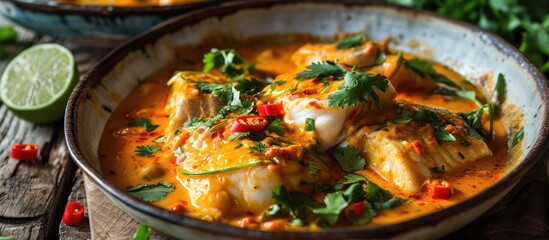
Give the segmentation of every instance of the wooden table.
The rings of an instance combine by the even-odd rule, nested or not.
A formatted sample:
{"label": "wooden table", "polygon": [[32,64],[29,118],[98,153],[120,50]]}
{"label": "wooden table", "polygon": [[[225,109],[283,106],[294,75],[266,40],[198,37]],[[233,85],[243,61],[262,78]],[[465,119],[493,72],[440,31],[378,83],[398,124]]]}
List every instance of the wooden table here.
{"label": "wooden table", "polygon": [[[139,223],[114,206],[99,191],[96,186],[87,181],[71,160],[65,144],[62,123],[46,126],[38,126],[17,118],[8,111],[4,105],[0,106],[0,236],[9,236],[18,239],[131,239]],[[516,187],[503,200],[477,220],[458,231],[444,238],[453,240],[464,239],[549,239],[549,180],[547,174],[549,167],[549,155],[542,159]],[[110,46],[92,45],[90,40],[59,40],[41,36],[19,28],[20,35],[16,43],[7,44],[8,59],[32,44],[43,42],[55,42],[67,46],[75,55],[79,70],[82,74],[110,50]],[[80,201],[86,203],[86,218],[83,225],[76,227],[68,227],[61,222],[61,215],[67,201]],[[11,144],[22,143],[37,143],[40,147],[39,160],[32,162],[15,161],[9,157]],[[154,233],[151,239],[167,239],[160,234]],[[0,70],[8,61],[4,59],[0,61]],[[5,24],[5,20],[0,19],[0,25]]]}

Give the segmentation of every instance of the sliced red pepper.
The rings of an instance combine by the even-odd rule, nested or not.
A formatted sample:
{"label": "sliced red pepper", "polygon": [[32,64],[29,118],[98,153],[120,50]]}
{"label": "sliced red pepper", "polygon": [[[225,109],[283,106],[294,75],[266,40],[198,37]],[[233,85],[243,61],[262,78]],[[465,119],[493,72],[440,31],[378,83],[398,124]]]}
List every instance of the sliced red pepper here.
{"label": "sliced red pepper", "polygon": [[347,220],[350,221],[359,217],[364,213],[365,209],[365,203],[363,202],[356,202],[351,204],[344,209],[344,215]]}
{"label": "sliced red pepper", "polygon": [[72,201],[74,202],[68,202],[66,206],[65,210],[63,214],[62,220],[66,225],[73,226],[81,225],[84,217],[84,208],[82,204],[83,203]]}
{"label": "sliced red pepper", "polygon": [[279,116],[284,114],[284,111],[282,103],[272,103],[270,104],[261,104],[257,105],[258,114],[261,116]]}
{"label": "sliced red pepper", "polygon": [[431,197],[434,199],[448,199],[453,193],[454,192],[449,182],[445,180],[437,179],[433,179],[435,180],[430,180],[428,184],[429,192],[431,193]]}
{"label": "sliced red pepper", "polygon": [[12,158],[20,160],[34,160],[37,158],[38,154],[38,145],[34,144],[14,144],[12,147],[11,156]]}
{"label": "sliced red pepper", "polygon": [[237,117],[231,128],[231,132],[235,133],[236,132],[257,132],[262,130],[265,129],[268,123],[267,119],[261,116],[258,116],[249,115],[245,116],[241,116]]}

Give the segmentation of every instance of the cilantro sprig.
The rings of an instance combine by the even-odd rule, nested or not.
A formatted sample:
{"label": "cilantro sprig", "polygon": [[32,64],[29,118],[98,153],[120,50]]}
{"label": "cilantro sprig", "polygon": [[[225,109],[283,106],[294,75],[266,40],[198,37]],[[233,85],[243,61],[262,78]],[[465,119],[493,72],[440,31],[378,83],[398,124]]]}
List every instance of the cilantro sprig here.
{"label": "cilantro sprig", "polygon": [[175,190],[175,186],[168,183],[163,182],[159,182],[153,185],[143,184],[138,185],[130,187],[126,190],[129,194],[133,196],[141,199],[148,202],[155,202],[163,200],[167,195],[169,193]]}
{"label": "cilantro sprig", "polygon": [[306,70],[299,72],[296,76],[296,80],[313,79],[313,78],[322,79],[332,77],[337,80],[342,80],[346,72],[346,71],[343,67],[336,63],[332,61],[322,61],[317,63],[313,63],[307,66],[306,65]]}
{"label": "cilantro sprig", "polygon": [[155,129],[159,127],[159,125],[152,124],[151,120],[147,118],[139,118],[129,123],[128,126],[135,127],[143,127],[145,128],[147,132],[151,132],[155,130]]}
{"label": "cilantro sprig", "polygon": [[148,156],[153,154],[161,150],[162,149],[158,146],[154,145],[138,145],[134,151],[138,156]]}
{"label": "cilantro sprig", "polygon": [[384,93],[387,90],[389,82],[387,78],[380,74],[373,74],[365,72],[357,72],[351,71],[345,73],[344,80],[344,84],[341,86],[334,92],[328,95],[329,102],[329,106],[333,107],[338,106],[343,108],[347,106],[355,106],[361,103],[367,103],[372,99],[379,110],[382,106],[382,105],[378,95],[374,90],[379,90]]}
{"label": "cilantro sprig", "polygon": [[351,36],[341,40],[336,43],[337,44],[336,47],[338,50],[347,49],[354,47],[361,46],[365,40],[365,39],[364,35],[360,34],[360,35]]}

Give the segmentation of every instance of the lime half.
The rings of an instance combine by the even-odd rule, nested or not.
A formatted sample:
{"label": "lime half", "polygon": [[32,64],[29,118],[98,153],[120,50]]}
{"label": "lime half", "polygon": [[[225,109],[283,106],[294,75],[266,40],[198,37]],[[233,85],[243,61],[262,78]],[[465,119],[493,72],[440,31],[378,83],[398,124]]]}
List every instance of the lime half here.
{"label": "lime half", "polygon": [[23,119],[40,124],[46,124],[55,122],[61,119],[63,116],[66,104],[71,91],[77,81],[78,77],[74,58],[71,52],[63,46],[56,44],[39,44],[25,50],[15,57],[6,67],[0,79],[0,98],[7,107],[16,115]]}

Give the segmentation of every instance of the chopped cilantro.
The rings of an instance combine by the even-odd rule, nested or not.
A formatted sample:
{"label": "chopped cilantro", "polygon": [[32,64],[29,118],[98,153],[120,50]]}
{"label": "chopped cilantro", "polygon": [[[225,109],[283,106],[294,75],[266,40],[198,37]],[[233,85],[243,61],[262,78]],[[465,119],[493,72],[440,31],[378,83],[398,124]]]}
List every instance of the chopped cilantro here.
{"label": "chopped cilantro", "polygon": [[254,78],[248,79],[242,78],[237,80],[237,82],[235,86],[236,90],[237,90],[244,94],[252,96],[259,94],[260,94],[267,84],[267,83],[264,82]]}
{"label": "chopped cilantro", "polygon": [[167,195],[169,193],[175,190],[174,186],[168,183],[162,182],[153,185],[143,184],[133,186],[127,189],[128,193],[133,196],[141,199],[148,202],[155,202],[163,200]]}
{"label": "chopped cilantro", "polygon": [[343,209],[348,206],[348,203],[343,196],[342,192],[335,192],[333,193],[329,193],[325,196],[324,201],[325,205],[324,207],[313,209],[313,213],[321,217],[326,220],[330,224],[334,224],[338,219],[340,214]]}
{"label": "chopped cilantro", "polygon": [[256,145],[251,147],[252,149],[256,151],[261,152],[265,151],[267,147],[263,142],[258,142]]}
{"label": "chopped cilantro", "polygon": [[338,50],[347,49],[354,47],[361,46],[364,41],[365,40],[364,35],[356,35],[354,36],[348,37],[337,42],[337,48]]}
{"label": "chopped cilantro", "polygon": [[229,84],[211,83],[209,83],[204,81],[200,81],[196,83],[196,87],[203,93],[211,93],[213,96],[217,97],[226,103],[231,103],[234,99],[238,99],[240,97],[235,97],[235,94],[238,94],[238,91],[233,87]]}
{"label": "chopped cilantro", "polygon": [[161,150],[162,149],[158,146],[152,145],[140,145],[138,146],[137,146],[135,150],[134,150],[138,156],[148,156],[153,154]]}
{"label": "chopped cilantro", "polygon": [[174,131],[174,135],[177,136],[181,134],[181,131],[178,129]]}
{"label": "chopped cilantro", "polygon": [[480,107],[481,105],[482,107],[482,103],[480,103],[476,97],[476,93],[474,91],[464,90],[457,90],[459,91],[455,91],[456,96],[463,98],[468,99],[474,102]]}
{"label": "chopped cilantro", "polygon": [[208,72],[212,69],[216,69],[229,78],[233,78],[242,75],[244,72],[245,68],[243,65],[243,60],[240,56],[235,50],[231,49],[220,50],[213,48],[209,53],[205,54],[203,58],[204,68],[204,72]]}
{"label": "chopped cilantro", "polygon": [[305,130],[307,131],[311,131],[309,132],[315,131],[316,127],[315,129],[315,120],[311,118],[307,118],[305,122],[306,125]]}
{"label": "chopped cilantro", "polygon": [[279,81],[275,81],[270,84],[270,89],[272,90],[276,90],[274,89],[278,86],[284,85],[287,81],[281,80]]}
{"label": "chopped cilantro", "polygon": [[233,134],[229,135],[228,140],[230,141],[239,139],[247,136],[250,135],[250,132],[239,132],[235,133],[231,133]]}
{"label": "chopped cilantro", "polygon": [[194,129],[195,129],[204,124],[205,122],[205,120],[201,118],[196,117],[191,119],[190,119],[184,123],[183,127],[190,127]]}
{"label": "chopped cilantro", "polygon": [[386,55],[384,52],[380,52],[376,58],[374,65],[380,65],[384,63],[385,61],[387,56]]}
{"label": "chopped cilantro", "polygon": [[296,80],[313,79],[313,78],[322,79],[332,76],[335,79],[339,80],[343,78],[346,72],[346,70],[338,64],[332,61],[321,61],[323,62],[313,63],[305,67],[309,70],[300,71],[296,76]]}
{"label": "chopped cilantro", "polygon": [[274,117],[267,127],[267,130],[271,132],[273,132],[280,136],[284,136],[285,132],[286,134],[286,129],[283,121],[278,118]]}
{"label": "chopped cilantro", "polygon": [[380,74],[376,74],[356,72],[347,72],[344,77],[344,84],[338,88],[338,90],[328,95],[329,102],[329,106],[333,107],[338,106],[342,108],[349,106],[355,106],[361,103],[367,103],[372,99],[379,110],[382,106],[379,97],[373,90],[377,89],[384,93],[388,87],[388,79],[384,76]]}
{"label": "chopped cilantro", "polygon": [[414,58],[409,60],[405,60],[405,65],[409,67],[416,72],[422,76],[427,75],[431,76],[432,79],[437,82],[453,87],[460,89],[461,89],[461,87],[451,80],[449,79],[445,76],[441,74],[438,74],[433,68],[431,64],[427,62],[417,58]]}
{"label": "chopped cilantro", "polygon": [[319,175],[317,174],[321,171],[320,170],[316,165],[312,164],[307,164],[307,167],[312,176],[314,176]]}
{"label": "chopped cilantro", "polygon": [[129,123],[128,126],[135,127],[143,127],[145,128],[147,132],[151,132],[155,130],[160,125],[156,125],[152,124],[151,120],[147,118],[139,118]]}
{"label": "chopped cilantro", "polygon": [[366,164],[365,160],[360,154],[359,150],[351,146],[347,146],[345,147],[340,147],[335,150],[332,154],[333,156],[339,164],[342,170],[349,173],[357,171],[363,170]]}
{"label": "chopped cilantro", "polygon": [[313,197],[303,193],[299,192],[288,192],[284,186],[280,186],[272,190],[272,198],[275,202],[277,204],[283,209],[287,209],[294,218],[298,218],[305,209],[315,209],[320,207],[320,204],[315,201]]}
{"label": "chopped cilantro", "polygon": [[389,131],[387,123],[384,123],[382,124],[377,128],[373,131],[381,131],[381,130],[385,131]]}

